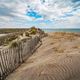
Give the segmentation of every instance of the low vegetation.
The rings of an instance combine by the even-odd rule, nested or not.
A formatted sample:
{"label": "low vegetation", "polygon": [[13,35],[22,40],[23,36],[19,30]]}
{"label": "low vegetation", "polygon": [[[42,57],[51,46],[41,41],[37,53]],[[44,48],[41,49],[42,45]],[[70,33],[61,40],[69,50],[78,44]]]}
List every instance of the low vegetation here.
{"label": "low vegetation", "polygon": [[28,30],[29,29],[23,28],[19,29],[21,28],[6,28],[4,29],[0,29],[0,34],[13,33],[20,32],[24,32]]}
{"label": "low vegetation", "polygon": [[34,34],[33,35],[37,33],[37,29],[34,27],[33,27],[29,30],[30,34]]}
{"label": "low vegetation", "polygon": [[62,38],[66,40],[70,40],[71,41],[76,39],[76,37],[80,36],[74,33],[70,33],[62,32],[55,32],[53,36],[55,39],[61,39]]}
{"label": "low vegetation", "polygon": [[3,32],[6,33],[10,33],[8,35],[1,37],[0,38],[0,46],[4,45],[5,46],[9,45],[9,43],[11,47],[12,45],[14,47],[18,45],[18,41],[20,41],[24,42],[28,39],[31,38],[31,35],[36,35],[36,34],[40,35],[45,34],[44,31],[43,31],[40,29],[33,27],[32,27],[28,29],[16,29],[18,30],[14,29],[5,29],[3,30],[2,28],[2,34]]}
{"label": "low vegetation", "polygon": [[[76,49],[80,49],[80,44],[77,44],[77,42],[76,41],[77,39],[80,39],[80,37],[79,34],[76,34],[77,33],[55,32],[55,33],[53,33],[53,35],[50,36],[51,38],[54,38],[52,39],[53,40],[53,43],[50,44],[54,46],[52,49],[55,51],[55,53],[65,53],[66,51],[70,51],[70,49],[74,49],[75,51]],[[79,40],[78,41],[79,41]],[[69,49],[68,48],[69,48]],[[68,50],[67,49],[68,49]]]}

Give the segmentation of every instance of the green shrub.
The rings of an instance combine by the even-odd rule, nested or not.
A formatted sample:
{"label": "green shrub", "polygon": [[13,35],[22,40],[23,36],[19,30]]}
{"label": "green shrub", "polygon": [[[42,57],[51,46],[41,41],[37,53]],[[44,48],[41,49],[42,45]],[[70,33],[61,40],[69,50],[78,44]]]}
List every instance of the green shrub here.
{"label": "green shrub", "polygon": [[36,30],[34,29],[33,28],[30,32],[30,34],[36,34]]}

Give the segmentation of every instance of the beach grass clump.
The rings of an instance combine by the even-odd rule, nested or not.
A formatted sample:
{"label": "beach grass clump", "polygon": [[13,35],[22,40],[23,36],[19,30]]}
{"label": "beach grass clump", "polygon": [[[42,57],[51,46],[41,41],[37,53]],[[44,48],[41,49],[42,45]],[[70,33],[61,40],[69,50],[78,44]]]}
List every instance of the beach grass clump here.
{"label": "beach grass clump", "polygon": [[31,34],[36,34],[36,30],[34,29],[32,29],[30,33]]}
{"label": "beach grass clump", "polygon": [[23,36],[23,32],[21,32],[17,35],[20,36],[18,35]]}
{"label": "beach grass clump", "polygon": [[29,41],[30,37],[21,37],[23,38],[18,38],[10,42],[9,45],[10,48],[17,47],[21,46],[20,45],[20,44],[25,43],[28,39]]}
{"label": "beach grass clump", "polygon": [[76,37],[74,33],[66,33],[65,37],[64,38],[68,40],[72,41],[76,39]]}
{"label": "beach grass clump", "polygon": [[58,47],[55,47],[53,48],[56,53],[64,53],[64,50],[66,49]]}
{"label": "beach grass clump", "polygon": [[80,49],[80,45],[76,45],[72,47],[75,49]]}
{"label": "beach grass clump", "polygon": [[25,36],[30,37],[30,36],[29,32],[25,32]]}
{"label": "beach grass clump", "polygon": [[6,41],[11,41],[17,38],[17,35],[16,34],[7,38],[9,39]]}
{"label": "beach grass clump", "polygon": [[14,47],[18,47],[18,42],[13,42],[10,44],[10,48]]}
{"label": "beach grass clump", "polygon": [[30,28],[29,32],[31,32],[29,33],[35,35],[37,33],[37,29],[35,27],[31,27],[33,28]]}
{"label": "beach grass clump", "polygon": [[41,34],[41,37],[44,33],[41,29],[35,28],[33,25],[33,27],[25,30],[23,29],[24,30],[20,30],[17,32],[11,33],[6,36],[1,37],[0,41],[0,45],[6,46],[10,44],[11,42],[11,45],[16,46],[17,44],[17,43],[13,41],[17,39],[20,40],[22,40],[22,42],[26,42],[27,39],[31,38],[31,36],[36,35],[36,34],[40,36]]}
{"label": "beach grass clump", "polygon": [[5,36],[1,42],[0,40],[0,43],[3,43],[0,45],[8,45],[9,43],[17,38],[17,35],[8,35],[10,36]]}
{"label": "beach grass clump", "polygon": [[55,32],[53,36],[53,38],[58,39],[63,38],[65,34],[65,32]]}
{"label": "beach grass clump", "polygon": [[22,42],[25,42],[33,37],[25,37],[19,40]]}
{"label": "beach grass clump", "polygon": [[61,39],[68,40],[72,41],[76,39],[77,35],[76,37],[75,33],[71,33],[67,32],[68,33],[64,32],[55,32],[53,36],[53,38],[58,39],[58,40]]}
{"label": "beach grass clump", "polygon": [[11,48],[18,47],[21,43],[21,41],[17,39],[15,40],[13,40],[13,41],[9,43],[9,47]]}
{"label": "beach grass clump", "polygon": [[56,53],[57,52],[60,53],[64,53],[64,49],[57,49]]}

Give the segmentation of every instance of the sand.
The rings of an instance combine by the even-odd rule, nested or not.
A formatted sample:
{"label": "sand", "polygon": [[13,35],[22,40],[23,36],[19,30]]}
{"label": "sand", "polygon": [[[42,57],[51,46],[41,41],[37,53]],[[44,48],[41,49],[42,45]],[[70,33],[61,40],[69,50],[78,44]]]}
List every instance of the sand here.
{"label": "sand", "polygon": [[34,53],[29,59],[24,62],[26,63],[24,63],[10,75],[8,76],[6,80],[80,80],[80,36],[78,35],[73,34],[75,33],[48,33],[48,36],[42,39],[42,44]]}

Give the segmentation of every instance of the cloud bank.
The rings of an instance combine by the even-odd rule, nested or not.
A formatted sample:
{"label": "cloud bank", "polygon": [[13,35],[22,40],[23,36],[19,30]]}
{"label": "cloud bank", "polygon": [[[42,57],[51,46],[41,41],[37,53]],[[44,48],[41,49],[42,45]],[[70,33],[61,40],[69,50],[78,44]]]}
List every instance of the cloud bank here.
{"label": "cloud bank", "polygon": [[10,27],[14,28],[12,27],[24,27],[37,26],[41,28],[80,28],[79,24],[80,26],[80,0],[11,0],[13,1],[9,0],[0,0],[0,28]]}

